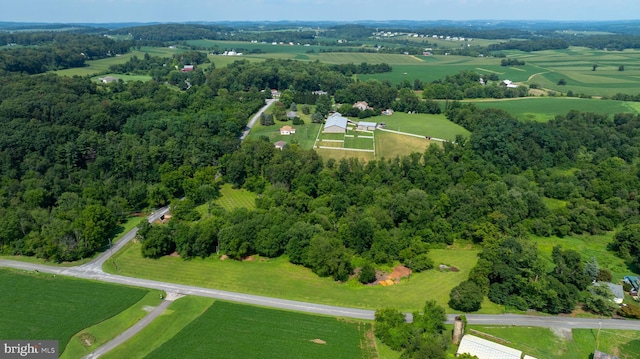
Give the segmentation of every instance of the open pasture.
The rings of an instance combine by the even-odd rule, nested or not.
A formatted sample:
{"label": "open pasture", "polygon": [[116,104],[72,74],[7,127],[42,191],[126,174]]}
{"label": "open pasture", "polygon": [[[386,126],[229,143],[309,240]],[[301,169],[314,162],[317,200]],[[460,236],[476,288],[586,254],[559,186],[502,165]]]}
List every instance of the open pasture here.
{"label": "open pasture", "polygon": [[637,103],[619,101],[595,99],[585,99],[566,97],[527,97],[523,98],[494,100],[467,100],[462,102],[471,103],[481,108],[493,108],[502,109],[508,112],[518,119],[525,120],[531,120],[543,122],[553,119],[557,115],[564,115],[573,110],[603,114],[612,114],[626,112],[639,113],[640,109]]}
{"label": "open pasture", "polygon": [[214,299],[202,297],[188,296],[179,299],[170,304],[163,314],[158,317],[140,332],[111,351],[100,357],[105,359],[138,358],[143,358],[160,346],[172,338],[190,323],[199,317],[214,303]]}
{"label": "open pasture", "polygon": [[375,118],[380,122],[386,123],[386,129],[396,131],[410,133],[418,135],[427,136],[453,141],[457,135],[469,136],[469,131],[458,125],[450,121],[442,114],[437,115],[427,114],[411,114],[396,112],[390,116],[382,116]]}
{"label": "open pasture", "polygon": [[377,357],[371,324],[354,321],[248,306],[226,302],[216,301],[199,317],[189,324],[172,338],[147,356],[149,358],[174,358],[185,357],[204,358],[209,357],[224,358],[350,358],[373,358]]}
{"label": "open pasture", "polygon": [[[291,121],[284,122],[275,120],[276,124],[269,126],[263,126],[258,122],[252,129],[248,137],[256,139],[264,136],[268,138],[270,142],[274,143],[278,141],[284,141],[289,144],[296,143],[302,148],[307,149],[313,148],[317,133],[322,125],[315,123],[311,123],[309,117],[301,114],[299,115],[304,119],[305,123],[304,125],[292,125]],[[288,135],[280,135],[280,128],[286,125],[290,126],[296,129],[296,133]]]}
{"label": "open pasture", "polygon": [[[214,256],[207,258],[196,258],[186,261],[178,257],[168,256],[157,259],[148,259],[141,256],[140,243],[131,243],[115,255],[114,261],[117,267],[110,263],[105,264],[104,270],[110,273],[245,293],[332,305],[371,309],[375,309],[386,306],[394,306],[402,310],[409,311],[422,307],[426,299],[433,299],[446,308],[451,289],[461,282],[467,279],[469,271],[476,264],[478,251],[474,249],[432,249],[429,253],[435,264],[446,264],[459,268],[460,272],[443,272],[434,270],[413,274],[410,280],[404,280],[393,286],[365,286],[354,280],[344,283],[339,283],[330,278],[320,278],[309,269],[292,264],[285,258],[249,261],[221,260]],[[501,307],[495,304],[486,303],[482,309],[483,313],[501,313]]]}
{"label": "open pasture", "polygon": [[149,291],[145,289],[133,288],[51,275],[7,270],[0,270],[0,287],[2,288],[3,304],[0,308],[0,339],[23,339],[59,340],[60,350],[66,347],[71,337],[82,330],[116,315],[142,299]]}
{"label": "open pasture", "polygon": [[[61,76],[91,76],[108,73],[108,70],[111,65],[119,64],[123,64],[130,60],[134,56],[142,58],[146,52],[153,56],[170,57],[179,50],[162,47],[143,47],[138,51],[133,51],[123,55],[96,60],[85,61],[87,66],[78,68],[74,68],[55,71],[53,72]],[[115,75],[119,77],[122,75]]]}
{"label": "open pasture", "polygon": [[375,141],[376,139],[376,159],[392,159],[397,157],[406,156],[415,152],[420,153],[424,153],[431,144],[441,145],[441,143],[436,141],[430,141],[425,138],[403,135],[389,132],[377,131]]}

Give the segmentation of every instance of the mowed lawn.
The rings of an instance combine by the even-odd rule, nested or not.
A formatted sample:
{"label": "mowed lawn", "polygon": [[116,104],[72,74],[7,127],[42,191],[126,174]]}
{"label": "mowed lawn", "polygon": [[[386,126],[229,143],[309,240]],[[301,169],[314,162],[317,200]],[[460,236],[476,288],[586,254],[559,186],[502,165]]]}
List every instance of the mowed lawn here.
{"label": "mowed lawn", "polygon": [[427,140],[426,138],[403,135],[389,132],[380,131],[376,131],[376,159],[392,159],[397,157],[406,156],[415,152],[420,153],[424,153],[429,146],[433,144],[441,147],[441,142]]}
{"label": "mowed lawn", "polygon": [[[501,344],[520,350],[525,354],[541,359],[563,359],[590,358],[595,348],[608,354],[612,354],[622,359],[633,359],[640,358],[640,332],[619,330],[601,329],[598,335],[598,329],[572,329],[570,338],[564,337],[548,328],[522,327],[498,327],[471,325],[470,328],[499,338],[505,341]],[[485,339],[496,340],[488,337]]]}
{"label": "mowed lawn", "polygon": [[[443,272],[434,270],[413,274],[409,280],[404,280],[393,286],[364,286],[353,280],[343,284],[328,278],[322,278],[313,273],[310,269],[292,264],[284,257],[274,259],[249,261],[220,260],[216,257],[196,258],[186,261],[178,257],[166,256],[159,259],[143,258],[140,253],[141,249],[139,243],[130,243],[127,247],[115,255],[114,260],[117,267],[108,262],[104,269],[110,273],[237,292],[332,305],[371,309],[390,306],[406,311],[412,311],[423,306],[426,299],[433,299],[446,308],[451,289],[468,278],[468,273],[477,261],[478,249],[434,249],[429,252],[436,265],[445,264],[459,268],[460,272]],[[481,312],[494,313],[503,311],[498,305],[487,304]]]}
{"label": "mowed lawn", "polygon": [[304,314],[216,301],[200,317],[193,321],[168,341],[149,354],[145,358],[243,358],[264,358],[295,359],[304,358],[308,359],[341,358],[349,359],[358,358],[376,358],[377,355],[373,341],[372,324]]}
{"label": "mowed lawn", "polygon": [[214,201],[223,208],[227,210],[231,210],[237,208],[255,209],[255,204],[256,194],[245,189],[234,189],[231,184],[224,184],[220,189],[221,197]]}
{"label": "mowed lawn", "polygon": [[2,288],[2,306],[0,306],[0,338],[7,340],[14,339],[59,340],[60,350],[64,349],[72,336],[82,330],[116,315],[139,301],[149,292],[145,289],[134,288],[38,273],[31,273],[9,270],[0,270],[0,288]]}
{"label": "mowed lawn", "polygon": [[481,108],[496,108],[505,110],[517,118],[523,120],[531,120],[543,122],[548,121],[558,115],[564,115],[573,110],[603,114],[611,114],[627,112],[636,113],[640,113],[637,103],[610,100],[594,99],[584,99],[568,97],[526,97],[516,99],[463,101],[466,103],[472,103]]}
{"label": "mowed lawn", "polygon": [[[376,121],[386,123],[386,129],[396,131],[409,133],[424,136],[428,136],[453,141],[457,135],[469,136],[470,132],[464,128],[448,120],[444,114],[433,115],[431,114],[411,114],[396,112],[393,115],[376,117]],[[376,134],[377,136],[380,131],[377,131]]]}

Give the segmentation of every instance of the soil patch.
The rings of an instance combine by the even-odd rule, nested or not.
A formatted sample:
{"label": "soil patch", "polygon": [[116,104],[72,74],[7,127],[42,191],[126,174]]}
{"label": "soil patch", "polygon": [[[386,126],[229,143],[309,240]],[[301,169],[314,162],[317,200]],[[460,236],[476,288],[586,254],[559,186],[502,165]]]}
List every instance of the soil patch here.
{"label": "soil patch", "polygon": [[402,265],[398,265],[393,269],[392,273],[376,272],[376,281],[372,284],[377,284],[385,286],[393,285],[399,282],[402,278],[406,277],[410,277],[412,270]]}
{"label": "soil patch", "polygon": [[326,341],[325,341],[321,339],[314,339],[310,341],[317,344],[321,344],[326,345]]}
{"label": "soil patch", "polygon": [[223,261],[229,258],[229,257],[225,254],[221,256],[220,259],[221,260]]}
{"label": "soil patch", "polygon": [[180,257],[180,255],[176,252],[171,253],[169,256],[172,257]]}
{"label": "soil patch", "polygon": [[91,333],[82,333],[78,338],[82,345],[86,347],[90,347],[91,346],[95,343],[96,339]]}

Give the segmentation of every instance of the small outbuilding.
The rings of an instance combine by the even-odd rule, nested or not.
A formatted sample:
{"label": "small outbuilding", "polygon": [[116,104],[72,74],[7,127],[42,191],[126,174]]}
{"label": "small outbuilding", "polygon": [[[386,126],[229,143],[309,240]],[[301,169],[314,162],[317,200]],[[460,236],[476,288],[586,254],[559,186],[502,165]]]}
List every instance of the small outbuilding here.
{"label": "small outbuilding", "polygon": [[370,122],[360,121],[362,122],[358,122],[357,127],[358,130],[372,131],[376,129],[377,125],[377,123],[375,122]]}
{"label": "small outbuilding", "polygon": [[596,286],[604,286],[604,285],[608,286],[610,290],[614,297],[614,298],[611,299],[617,304],[622,304],[624,300],[624,291],[622,285],[615,284],[610,282],[598,282],[593,284]]}
{"label": "small outbuilding", "polygon": [[286,145],[287,143],[284,141],[278,141],[274,143],[275,148],[278,149],[283,150],[283,149]]}

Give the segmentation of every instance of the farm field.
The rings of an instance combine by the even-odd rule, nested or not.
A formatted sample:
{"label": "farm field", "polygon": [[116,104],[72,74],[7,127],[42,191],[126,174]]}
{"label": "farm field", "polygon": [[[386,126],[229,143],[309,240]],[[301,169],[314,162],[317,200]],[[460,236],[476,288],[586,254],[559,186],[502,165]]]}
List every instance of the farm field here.
{"label": "farm field", "polygon": [[[186,261],[178,257],[168,256],[157,259],[142,258],[139,243],[131,243],[114,256],[115,267],[110,262],[105,265],[104,270],[110,273],[245,293],[325,304],[358,308],[375,309],[385,306],[393,306],[406,311],[411,311],[424,305],[424,300],[433,299],[446,308],[451,289],[467,278],[469,272],[476,262],[478,250],[472,249],[432,249],[429,254],[436,264],[442,263],[460,268],[460,272],[443,272],[434,270],[413,274],[410,280],[404,280],[393,286],[364,286],[354,280],[344,283],[339,283],[329,278],[320,278],[309,269],[289,263],[286,258],[248,261],[221,260],[216,257],[196,258]],[[481,313],[498,313],[503,311],[500,306],[485,301]]]}
{"label": "farm field", "polygon": [[59,340],[60,350],[66,347],[71,337],[83,330],[118,314],[140,301],[149,291],[145,289],[133,288],[51,275],[7,270],[0,270],[0,286],[3,290],[3,304],[0,308],[0,339],[50,339]]}
{"label": "farm field", "polygon": [[602,329],[598,335],[598,329],[574,329],[570,331],[572,337],[568,338],[562,334],[568,335],[568,333],[557,333],[547,328],[498,327],[470,325],[469,328],[506,340],[502,344],[521,350],[526,354],[541,359],[561,359],[590,358],[595,348],[608,354],[614,355],[622,359],[632,359],[640,357],[640,332],[632,331]]}
{"label": "farm field", "polygon": [[64,351],[60,356],[61,359],[72,359],[84,357],[114,338],[135,324],[149,313],[147,309],[158,305],[161,301],[160,297],[164,292],[156,290],[149,290],[147,295],[138,302],[117,315],[88,328],[82,330],[72,337]]}
{"label": "farm field", "polygon": [[354,321],[241,305],[226,302],[216,301],[199,317],[190,323],[168,341],[146,356],[147,358],[210,357],[213,352],[216,358],[329,358],[373,358],[377,357],[371,324]]}
{"label": "farm field", "polygon": [[388,132],[376,131],[376,159],[392,159],[398,157],[407,155],[415,152],[422,153],[432,144],[441,145],[441,143],[436,141],[430,141],[424,138],[415,137]]}
{"label": "farm field", "polygon": [[604,114],[612,114],[625,112],[640,113],[640,107],[638,103],[620,101],[596,99],[585,99],[566,97],[524,97],[524,98],[496,100],[466,100],[460,102],[471,103],[481,108],[493,108],[502,109],[522,120],[531,120],[543,122],[547,121],[553,118],[557,115],[564,115],[573,110],[577,110],[583,112],[590,112]]}
{"label": "farm field", "polygon": [[127,341],[101,357],[106,359],[137,358],[143,358],[167,341],[172,338],[190,323],[198,318],[203,313],[214,303],[214,299],[194,296],[187,296],[171,303],[163,314],[158,317],[140,332]]}

